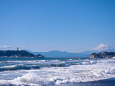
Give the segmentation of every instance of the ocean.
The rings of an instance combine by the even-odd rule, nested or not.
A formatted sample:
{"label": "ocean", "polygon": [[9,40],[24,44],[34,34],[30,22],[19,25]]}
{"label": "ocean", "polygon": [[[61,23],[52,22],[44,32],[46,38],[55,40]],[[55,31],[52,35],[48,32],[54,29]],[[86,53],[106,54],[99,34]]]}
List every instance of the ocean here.
{"label": "ocean", "polygon": [[90,59],[86,58],[82,59],[72,58],[0,58],[0,86],[115,86],[115,59]]}

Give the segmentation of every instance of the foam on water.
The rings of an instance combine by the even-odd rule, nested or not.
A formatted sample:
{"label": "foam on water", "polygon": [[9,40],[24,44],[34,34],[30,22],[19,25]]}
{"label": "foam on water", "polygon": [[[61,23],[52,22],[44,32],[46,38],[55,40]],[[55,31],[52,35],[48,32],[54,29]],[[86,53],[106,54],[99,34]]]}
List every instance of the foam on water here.
{"label": "foam on water", "polygon": [[[0,84],[3,85],[12,85],[10,84],[17,85],[32,85],[41,86],[48,85],[46,86],[53,85],[58,85],[70,83],[75,83],[84,82],[100,80],[105,79],[114,78],[115,76],[115,59],[105,59],[101,60],[86,60],[80,61],[80,64],[75,65],[71,65],[67,67],[53,67],[47,68],[47,67],[39,69],[31,70],[22,70],[12,71],[0,72]],[[55,60],[57,61],[51,61],[51,63],[55,62],[59,63],[61,61]],[[71,59],[70,61],[72,61]],[[73,62],[75,62],[74,60]]]}
{"label": "foam on water", "polygon": [[2,63],[0,65],[0,71],[4,71],[15,70],[22,70],[23,69],[24,70],[37,69],[44,67],[60,67],[67,66],[67,63],[66,65],[64,61],[56,60],[31,60],[27,61],[29,60],[25,61],[19,61],[21,60],[17,61],[1,61]]}

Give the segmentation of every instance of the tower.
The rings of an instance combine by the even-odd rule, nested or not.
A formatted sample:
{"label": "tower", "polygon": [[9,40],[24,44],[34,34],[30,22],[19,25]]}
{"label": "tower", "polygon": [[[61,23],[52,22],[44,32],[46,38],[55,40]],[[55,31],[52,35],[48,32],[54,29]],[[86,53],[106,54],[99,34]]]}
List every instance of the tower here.
{"label": "tower", "polygon": [[17,48],[17,52],[19,50],[18,46]]}

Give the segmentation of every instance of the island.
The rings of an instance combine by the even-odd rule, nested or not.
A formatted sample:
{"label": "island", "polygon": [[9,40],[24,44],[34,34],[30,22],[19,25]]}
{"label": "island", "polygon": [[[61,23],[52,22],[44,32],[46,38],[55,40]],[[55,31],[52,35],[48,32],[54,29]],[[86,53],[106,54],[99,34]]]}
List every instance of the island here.
{"label": "island", "polygon": [[36,55],[33,54],[24,50],[0,50],[0,58],[44,58],[44,56],[40,54]]}
{"label": "island", "polygon": [[115,52],[102,52],[98,53],[92,53],[90,56],[90,58],[115,58]]}

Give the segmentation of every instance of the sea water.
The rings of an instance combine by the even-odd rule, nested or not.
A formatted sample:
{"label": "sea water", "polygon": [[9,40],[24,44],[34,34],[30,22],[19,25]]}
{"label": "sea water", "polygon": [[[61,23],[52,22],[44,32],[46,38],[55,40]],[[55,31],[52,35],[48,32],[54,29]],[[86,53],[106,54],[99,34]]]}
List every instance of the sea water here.
{"label": "sea water", "polygon": [[[0,58],[0,86],[21,86],[86,86],[86,84],[84,85],[82,84],[87,82],[87,83],[95,81],[103,80],[107,80],[113,78],[114,80],[115,76],[115,59],[88,59],[66,58],[28,58]],[[115,83],[111,85],[115,86]],[[88,84],[87,86],[89,86]],[[96,86],[98,86],[97,84]],[[101,86],[100,84],[99,86]]]}

